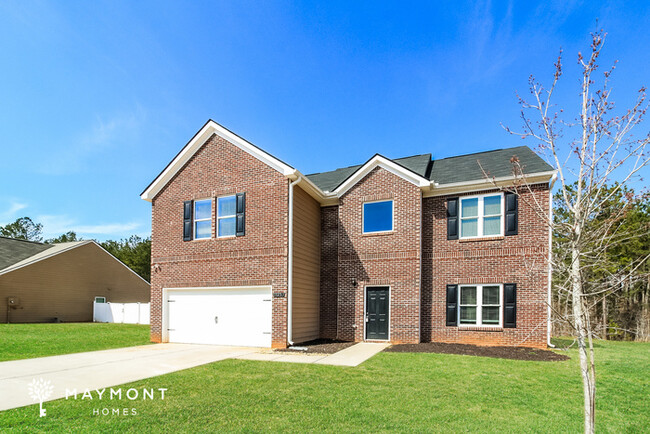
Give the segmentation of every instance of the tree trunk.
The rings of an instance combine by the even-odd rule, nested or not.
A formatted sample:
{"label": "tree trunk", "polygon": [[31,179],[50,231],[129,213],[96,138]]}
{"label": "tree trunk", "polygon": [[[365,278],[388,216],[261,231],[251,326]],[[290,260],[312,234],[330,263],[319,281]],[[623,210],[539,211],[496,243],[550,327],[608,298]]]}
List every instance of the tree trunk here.
{"label": "tree trunk", "polygon": [[607,340],[608,321],[607,308],[607,299],[606,295],[604,295],[602,301],[602,325],[603,329],[602,336],[603,340]]}
{"label": "tree trunk", "polygon": [[[572,265],[570,269],[572,285],[572,304],[574,325],[577,333],[577,337],[581,372],[583,383],[584,407],[584,429],[586,434],[593,434],[595,429],[595,374],[593,364],[593,360],[588,353],[587,345],[592,346],[585,315],[581,276],[580,273],[580,250],[576,245],[572,245]],[[579,240],[579,228],[576,233]]]}

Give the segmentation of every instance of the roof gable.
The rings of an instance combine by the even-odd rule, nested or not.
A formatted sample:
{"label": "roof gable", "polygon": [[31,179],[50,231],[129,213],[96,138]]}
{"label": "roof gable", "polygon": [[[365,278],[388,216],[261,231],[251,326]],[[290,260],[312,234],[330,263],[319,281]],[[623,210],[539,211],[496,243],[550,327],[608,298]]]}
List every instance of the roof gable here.
{"label": "roof gable", "polygon": [[408,181],[421,188],[425,188],[430,187],[431,183],[429,180],[402,165],[379,154],[377,154],[355,171],[336,187],[334,191],[339,198],[351,188],[373,170],[378,167],[382,168]]}
{"label": "roof gable", "polygon": [[207,141],[214,133],[288,177],[296,175],[296,170],[287,164],[276,158],[229,130],[212,120],[209,120],[194,136],[167,166],[145,190],[141,194],[141,198],[148,201],[152,200],[174,176],[174,175],[180,171],[191,158]]}
{"label": "roof gable", "polygon": [[[119,263],[130,272],[134,274],[148,285],[149,283],[134,271],[118,259],[96,242],[92,240],[84,240],[78,241],[52,244],[32,243],[41,246],[42,250],[16,261],[17,257],[13,257],[11,265],[4,267],[0,267],[0,276],[47,259],[79,247],[88,245],[96,247],[102,252],[106,254],[113,260]],[[16,241],[22,241],[0,237],[0,247],[5,240]]]}

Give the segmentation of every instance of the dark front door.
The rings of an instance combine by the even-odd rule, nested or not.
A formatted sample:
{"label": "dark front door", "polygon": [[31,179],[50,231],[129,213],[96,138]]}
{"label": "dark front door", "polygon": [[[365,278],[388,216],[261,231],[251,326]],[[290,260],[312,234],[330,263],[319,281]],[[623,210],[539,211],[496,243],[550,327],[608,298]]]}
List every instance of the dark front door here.
{"label": "dark front door", "polygon": [[366,297],[366,339],[373,340],[388,340],[389,314],[389,287],[368,287]]}

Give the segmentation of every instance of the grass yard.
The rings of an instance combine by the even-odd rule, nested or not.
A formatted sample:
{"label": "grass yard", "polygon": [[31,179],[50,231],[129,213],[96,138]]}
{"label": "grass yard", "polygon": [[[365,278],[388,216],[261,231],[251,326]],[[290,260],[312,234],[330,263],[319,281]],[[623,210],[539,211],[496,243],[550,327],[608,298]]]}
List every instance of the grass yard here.
{"label": "grass yard", "polygon": [[51,324],[0,324],[0,361],[23,359],[123,347],[130,346],[149,344],[149,325],[93,323],[53,323]]}
{"label": "grass yard", "polygon": [[[375,431],[572,432],[582,432],[582,394],[575,350],[569,350],[571,360],[559,362],[536,362],[441,354],[381,353],[357,368],[229,360],[133,383],[122,388],[167,388],[165,399],[128,401],[92,400],[62,400],[46,403],[47,417],[38,418],[38,405],[0,413],[0,431],[61,432],[163,432],[248,431]],[[650,344],[634,343],[598,342],[598,379],[597,430],[605,432],[647,432],[650,422]],[[136,409],[137,416],[93,416],[93,409]]]}

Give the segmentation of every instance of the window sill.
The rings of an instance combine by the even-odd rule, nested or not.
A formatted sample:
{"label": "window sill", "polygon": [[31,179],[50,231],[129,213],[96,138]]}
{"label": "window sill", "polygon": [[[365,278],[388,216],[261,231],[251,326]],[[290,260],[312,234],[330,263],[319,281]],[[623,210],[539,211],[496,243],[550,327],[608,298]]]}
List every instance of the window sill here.
{"label": "window sill", "polygon": [[363,237],[380,236],[394,235],[394,231],[383,231],[381,232],[363,233],[362,234]]}
{"label": "window sill", "polygon": [[497,326],[474,326],[460,325],[462,326],[458,326],[459,331],[470,331],[491,332],[502,332],[505,330],[501,327]]}
{"label": "window sill", "polygon": [[459,242],[463,243],[474,242],[489,241],[493,241],[504,240],[506,236],[491,236],[489,237],[465,238],[461,238],[460,237]]}

